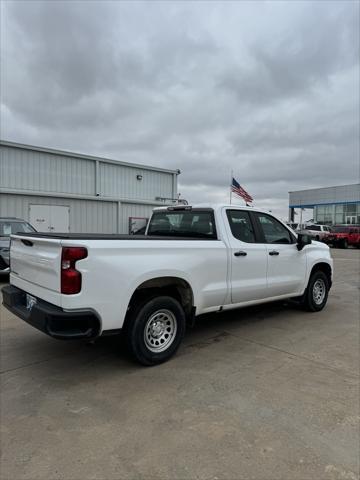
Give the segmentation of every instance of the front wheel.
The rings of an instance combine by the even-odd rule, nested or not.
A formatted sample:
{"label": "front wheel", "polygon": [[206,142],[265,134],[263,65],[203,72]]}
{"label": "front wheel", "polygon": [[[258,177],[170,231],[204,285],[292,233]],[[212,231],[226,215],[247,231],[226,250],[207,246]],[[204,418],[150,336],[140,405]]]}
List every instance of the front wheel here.
{"label": "front wheel", "polygon": [[306,290],[302,299],[302,304],[305,309],[309,311],[316,312],[321,311],[325,306],[327,302],[330,285],[329,280],[325,273],[321,271],[315,271],[311,276]]}
{"label": "front wheel", "polygon": [[137,361],[146,366],[154,365],[162,363],[171,358],[177,350],[185,334],[185,314],[183,308],[177,300],[168,296],[161,296],[149,300],[134,310],[129,321],[126,333],[127,341],[130,351]]}

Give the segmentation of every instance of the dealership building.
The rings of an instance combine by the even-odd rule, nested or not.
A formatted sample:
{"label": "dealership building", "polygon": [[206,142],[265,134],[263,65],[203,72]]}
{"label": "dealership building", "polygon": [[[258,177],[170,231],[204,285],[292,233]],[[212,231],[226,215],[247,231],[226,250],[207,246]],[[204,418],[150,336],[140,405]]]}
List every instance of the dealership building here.
{"label": "dealership building", "polygon": [[154,207],[177,202],[177,180],[180,170],[171,170],[141,165],[80,154],[4,141],[0,141],[0,217],[17,217],[27,220],[39,231],[47,232],[132,233],[144,226]]}
{"label": "dealership building", "polygon": [[295,217],[296,209],[313,209],[313,215],[314,223],[332,225],[360,224],[360,183],[348,185],[311,189],[289,192],[289,221],[295,221]]}

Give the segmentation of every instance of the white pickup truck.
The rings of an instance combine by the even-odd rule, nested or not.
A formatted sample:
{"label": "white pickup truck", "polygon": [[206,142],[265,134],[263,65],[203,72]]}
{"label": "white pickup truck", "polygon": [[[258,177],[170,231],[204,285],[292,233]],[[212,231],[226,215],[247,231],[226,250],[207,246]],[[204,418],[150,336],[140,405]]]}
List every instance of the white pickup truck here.
{"label": "white pickup truck", "polygon": [[313,237],[311,238],[313,238],[318,241],[322,241],[326,242],[326,240],[329,236],[331,232],[331,228],[325,225],[306,225],[304,233],[307,233]]}
{"label": "white pickup truck", "polygon": [[328,246],[312,240],[306,235],[296,236],[292,230],[270,214],[256,209],[229,205],[217,205],[212,207],[180,206],[162,207],[154,210],[144,236],[85,234],[49,234],[31,233],[12,235],[10,254],[10,284],[2,289],[4,306],[33,326],[51,336],[58,339],[95,338],[102,335],[124,332],[131,352],[139,362],[145,365],[154,365],[169,359],[178,348],[184,335],[186,323],[198,315],[287,298],[296,298],[308,311],[319,311],[325,306],[332,281],[333,264]]}

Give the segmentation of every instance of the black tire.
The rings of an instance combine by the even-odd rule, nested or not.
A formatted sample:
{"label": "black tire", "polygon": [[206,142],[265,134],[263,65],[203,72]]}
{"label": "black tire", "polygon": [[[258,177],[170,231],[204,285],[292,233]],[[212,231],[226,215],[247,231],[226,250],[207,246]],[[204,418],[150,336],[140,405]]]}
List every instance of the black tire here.
{"label": "black tire", "polygon": [[129,350],[138,362],[145,366],[150,366],[162,363],[170,359],[175,353],[180,345],[185,333],[186,320],[184,311],[180,303],[172,297],[166,296],[161,296],[146,300],[133,311],[128,320],[125,334]]}
{"label": "black tire", "polygon": [[315,239],[316,241],[320,241],[320,239],[319,235],[316,235]]}
{"label": "black tire", "polygon": [[[310,278],[308,284],[307,288],[302,298],[301,303],[304,309],[308,311],[315,312],[321,311],[325,306],[327,302],[330,285],[329,280],[326,274],[319,270],[313,273]],[[323,292],[323,296],[320,292],[322,286]],[[315,289],[317,285],[318,289],[316,291]],[[319,292],[317,296],[315,293]]]}
{"label": "black tire", "polygon": [[348,247],[348,242],[345,238],[342,243],[342,247],[343,249],[347,249]]}

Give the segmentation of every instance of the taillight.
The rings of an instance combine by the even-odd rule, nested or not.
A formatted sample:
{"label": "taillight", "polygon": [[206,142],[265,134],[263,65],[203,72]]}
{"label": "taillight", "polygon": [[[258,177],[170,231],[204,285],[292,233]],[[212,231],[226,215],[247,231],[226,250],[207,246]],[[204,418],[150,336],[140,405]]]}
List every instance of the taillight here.
{"label": "taillight", "polygon": [[87,249],[83,247],[62,247],[61,270],[61,293],[69,295],[79,293],[81,290],[81,273],[75,269],[76,261],[86,258],[88,254]]}

